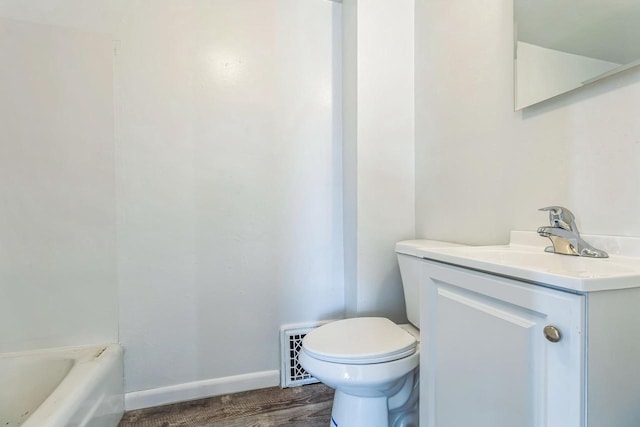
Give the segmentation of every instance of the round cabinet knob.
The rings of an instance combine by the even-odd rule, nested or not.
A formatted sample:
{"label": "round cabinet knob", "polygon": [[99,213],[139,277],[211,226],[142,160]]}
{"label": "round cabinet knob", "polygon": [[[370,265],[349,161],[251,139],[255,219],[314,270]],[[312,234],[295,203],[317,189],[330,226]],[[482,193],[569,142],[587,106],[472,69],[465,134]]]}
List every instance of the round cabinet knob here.
{"label": "round cabinet knob", "polygon": [[558,329],[554,326],[549,325],[544,327],[543,332],[547,340],[554,343],[560,341],[562,337],[560,330]]}

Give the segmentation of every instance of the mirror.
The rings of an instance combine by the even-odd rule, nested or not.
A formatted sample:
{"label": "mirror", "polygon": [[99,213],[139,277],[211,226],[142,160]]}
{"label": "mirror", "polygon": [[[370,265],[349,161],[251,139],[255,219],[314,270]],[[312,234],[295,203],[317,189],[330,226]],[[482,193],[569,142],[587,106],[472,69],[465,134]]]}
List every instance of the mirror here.
{"label": "mirror", "polygon": [[625,70],[640,64],[640,0],[514,0],[515,26],[515,110],[521,109]]}

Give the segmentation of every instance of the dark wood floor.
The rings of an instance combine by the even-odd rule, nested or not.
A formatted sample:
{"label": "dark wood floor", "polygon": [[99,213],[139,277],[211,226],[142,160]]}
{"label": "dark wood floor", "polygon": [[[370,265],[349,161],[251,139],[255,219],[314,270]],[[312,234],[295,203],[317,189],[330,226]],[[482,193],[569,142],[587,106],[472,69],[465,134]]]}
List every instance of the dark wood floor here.
{"label": "dark wood floor", "polygon": [[314,384],[305,386],[283,389],[276,387],[234,394],[193,401],[127,412],[118,427],[175,427],[179,426],[200,427],[218,426],[231,427],[274,427],[278,426],[329,427],[333,394],[333,390],[321,384]]}

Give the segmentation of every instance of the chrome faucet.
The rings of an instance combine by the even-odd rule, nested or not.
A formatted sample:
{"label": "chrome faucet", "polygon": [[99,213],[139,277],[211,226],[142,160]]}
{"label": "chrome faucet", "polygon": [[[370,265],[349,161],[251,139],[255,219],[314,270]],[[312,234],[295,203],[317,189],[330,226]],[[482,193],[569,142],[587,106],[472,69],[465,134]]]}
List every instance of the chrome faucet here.
{"label": "chrome faucet", "polygon": [[550,226],[539,227],[537,231],[540,236],[550,238],[552,245],[545,248],[546,252],[569,255],[600,258],[607,258],[608,254],[604,251],[595,248],[583,240],[579,232],[575,221],[575,217],[569,209],[559,206],[549,206],[538,210],[543,211],[548,211]]}

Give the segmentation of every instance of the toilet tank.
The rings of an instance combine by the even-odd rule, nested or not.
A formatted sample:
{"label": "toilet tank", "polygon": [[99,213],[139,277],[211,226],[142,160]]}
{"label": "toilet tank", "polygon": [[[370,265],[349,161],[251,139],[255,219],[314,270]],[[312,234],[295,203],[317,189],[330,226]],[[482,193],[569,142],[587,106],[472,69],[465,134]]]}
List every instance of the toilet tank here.
{"label": "toilet tank", "polygon": [[437,247],[460,246],[454,243],[430,240],[407,240],[396,243],[396,250],[403,286],[407,317],[410,323],[419,328],[420,324],[420,296],[421,268],[423,264],[423,260],[417,254],[417,249],[424,247]]}

